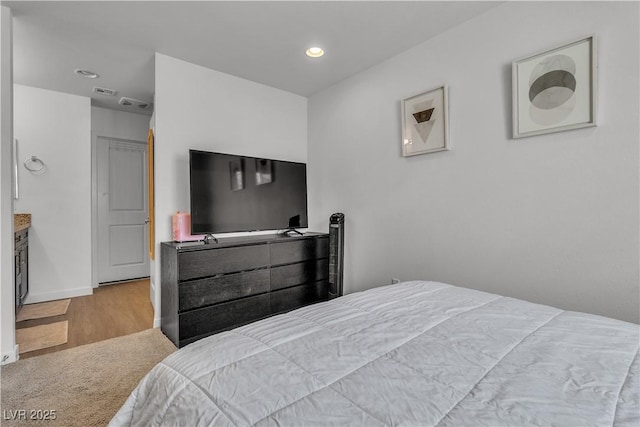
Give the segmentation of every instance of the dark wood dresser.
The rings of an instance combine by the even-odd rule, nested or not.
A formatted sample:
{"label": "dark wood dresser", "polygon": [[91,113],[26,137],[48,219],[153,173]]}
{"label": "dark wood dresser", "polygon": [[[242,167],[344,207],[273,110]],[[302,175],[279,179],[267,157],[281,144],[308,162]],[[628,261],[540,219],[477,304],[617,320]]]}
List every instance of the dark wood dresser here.
{"label": "dark wood dresser", "polygon": [[212,334],[233,328],[263,318],[328,299],[328,264],[329,248],[328,235],[321,233],[307,233],[295,237],[271,235],[219,239],[219,243],[210,244],[165,242],[161,243],[161,330],[176,346],[180,347]]}

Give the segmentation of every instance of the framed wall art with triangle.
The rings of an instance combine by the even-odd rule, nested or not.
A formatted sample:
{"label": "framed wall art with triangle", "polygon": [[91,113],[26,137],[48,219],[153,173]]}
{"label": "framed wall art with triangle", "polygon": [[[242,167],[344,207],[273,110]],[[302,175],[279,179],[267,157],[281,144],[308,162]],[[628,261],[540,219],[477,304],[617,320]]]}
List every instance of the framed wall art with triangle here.
{"label": "framed wall art with triangle", "polygon": [[448,86],[444,85],[402,101],[402,155],[405,157],[441,151],[450,149],[448,139]]}

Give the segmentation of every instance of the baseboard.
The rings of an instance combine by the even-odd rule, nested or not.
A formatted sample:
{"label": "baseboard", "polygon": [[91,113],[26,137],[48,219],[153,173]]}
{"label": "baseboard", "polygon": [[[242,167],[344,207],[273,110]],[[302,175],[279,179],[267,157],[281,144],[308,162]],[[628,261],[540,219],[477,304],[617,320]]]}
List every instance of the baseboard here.
{"label": "baseboard", "polygon": [[156,290],[155,283],[150,279],[150,298],[152,305],[154,309],[154,314],[153,327],[158,329],[161,325],[161,317],[160,308],[158,302],[158,295],[156,295]]}
{"label": "baseboard", "polygon": [[19,358],[19,347],[16,343],[12,352],[3,353],[2,356],[0,364],[3,365],[16,362]]}
{"label": "baseboard", "polygon": [[150,299],[151,303],[155,311],[156,303],[155,284],[151,277],[150,280]]}
{"label": "baseboard", "polygon": [[29,304],[56,300],[81,296],[92,295],[93,293],[93,287],[84,287],[82,288],[77,288],[64,290],[60,291],[41,293],[33,293],[30,291],[24,304]]}

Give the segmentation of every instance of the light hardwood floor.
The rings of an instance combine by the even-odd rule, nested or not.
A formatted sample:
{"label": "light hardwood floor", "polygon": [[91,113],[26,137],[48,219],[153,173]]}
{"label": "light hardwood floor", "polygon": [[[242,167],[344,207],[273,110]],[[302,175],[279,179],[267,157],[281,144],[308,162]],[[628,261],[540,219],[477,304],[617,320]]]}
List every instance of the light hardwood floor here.
{"label": "light hardwood floor", "polygon": [[16,324],[16,329],[61,321],[68,320],[68,340],[66,344],[21,354],[22,359],[126,335],[152,328],[153,324],[153,308],[150,301],[149,292],[149,279],[144,279],[104,286],[94,289],[94,295],[72,298],[66,314],[49,318],[24,321]]}

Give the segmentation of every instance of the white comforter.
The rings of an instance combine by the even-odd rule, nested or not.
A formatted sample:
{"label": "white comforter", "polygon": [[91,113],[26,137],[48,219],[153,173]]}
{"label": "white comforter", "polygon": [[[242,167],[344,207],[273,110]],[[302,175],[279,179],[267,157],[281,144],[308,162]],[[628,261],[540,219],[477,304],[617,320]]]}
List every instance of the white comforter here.
{"label": "white comforter", "polygon": [[324,425],[517,426],[529,425],[586,426],[640,426],[640,362],[638,358],[639,325],[586,314],[572,312],[434,282],[407,282],[344,296],[336,300],[307,307],[200,340],[167,357],[145,377],[113,419],[111,426],[134,425],[198,426],[203,425]]}

